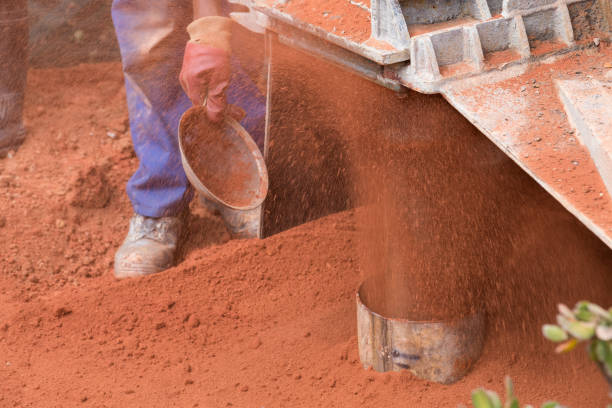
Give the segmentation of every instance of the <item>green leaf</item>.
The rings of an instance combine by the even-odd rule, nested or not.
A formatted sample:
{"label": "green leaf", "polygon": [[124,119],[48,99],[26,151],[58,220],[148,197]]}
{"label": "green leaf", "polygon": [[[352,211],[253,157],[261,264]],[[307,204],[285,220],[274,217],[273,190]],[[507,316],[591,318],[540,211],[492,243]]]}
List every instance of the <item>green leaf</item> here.
{"label": "green leaf", "polygon": [[492,391],[486,390],[487,395],[492,404],[493,408],[502,408],[502,404],[498,394]]}
{"label": "green leaf", "polygon": [[504,380],[506,396],[506,401],[503,408],[521,408],[518,400],[514,394],[514,386],[512,381],[509,376],[505,376]]}
{"label": "green leaf", "polygon": [[564,304],[558,304],[558,310],[560,314],[569,319],[574,319],[574,313]]}
{"label": "green leaf", "polygon": [[514,397],[514,386],[512,380],[507,374],[504,378],[504,383],[506,395],[507,400],[508,399],[513,399]]}
{"label": "green leaf", "polygon": [[569,338],[567,334],[560,326],[550,324],[542,325],[542,332],[545,338],[551,341],[556,342],[560,342],[565,341]]}
{"label": "green leaf", "polygon": [[591,341],[588,345],[587,350],[588,353],[590,358],[594,361],[597,361],[596,347],[596,343],[595,341]]}
{"label": "green leaf", "polygon": [[509,400],[506,401],[504,408],[520,408],[520,405],[518,400],[515,396],[513,399]]}
{"label": "green leaf", "polygon": [[599,341],[599,343],[602,343],[607,348],[607,352],[605,360],[605,364],[608,372],[608,375],[612,375],[612,351],[611,349],[612,345],[608,342]]}
{"label": "green leaf", "polygon": [[564,343],[559,344],[556,348],[555,351],[557,353],[565,353],[570,351],[574,349],[578,343],[577,339],[572,339]]}
{"label": "green leaf", "polygon": [[596,336],[601,340],[607,341],[612,340],[612,327],[602,325],[598,325],[596,329]]}
{"label": "green leaf", "polygon": [[608,321],[612,321],[612,315],[607,311],[597,304],[589,303],[588,308],[592,313]]}
{"label": "green leaf", "polygon": [[577,303],[575,309],[574,308],[575,315],[577,319],[582,321],[587,322],[591,321],[593,317],[593,313],[589,310],[589,302],[583,301]]}
{"label": "green leaf", "polygon": [[490,399],[485,390],[481,389],[477,389],[472,392],[472,403],[475,408],[494,408],[494,406]]}
{"label": "green leaf", "polygon": [[589,340],[594,336],[595,332],[595,325],[592,323],[574,321],[569,323],[567,330],[570,335],[574,337],[579,340]]}
{"label": "green leaf", "polygon": [[598,361],[602,362],[602,363],[607,361],[609,350],[607,343],[604,342],[599,340],[594,340],[594,349],[595,355]]}
{"label": "green leaf", "polygon": [[568,318],[563,315],[559,314],[558,316],[557,314],[557,322],[558,324],[563,330],[568,331],[571,323],[576,321],[575,318]]}

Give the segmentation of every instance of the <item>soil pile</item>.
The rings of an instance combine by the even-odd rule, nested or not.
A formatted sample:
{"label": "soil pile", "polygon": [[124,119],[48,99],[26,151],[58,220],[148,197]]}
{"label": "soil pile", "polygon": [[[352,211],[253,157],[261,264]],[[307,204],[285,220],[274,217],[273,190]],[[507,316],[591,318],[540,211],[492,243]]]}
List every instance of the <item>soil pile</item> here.
{"label": "soil pile", "polygon": [[[575,408],[605,406],[608,388],[595,367],[581,351],[561,358],[522,317],[531,313],[540,324],[553,319],[554,309],[541,310],[539,305],[585,297],[604,304],[612,303],[608,290],[612,277],[599,268],[584,270],[585,258],[609,262],[610,252],[571,217],[561,217],[556,203],[543,193],[540,201],[527,201],[504,222],[515,226],[508,255],[499,271],[512,271],[491,276],[498,289],[486,295],[498,298],[498,309],[490,309],[492,327],[483,356],[471,374],[455,385],[444,386],[416,379],[408,373],[380,374],[362,369],[357,357],[354,292],[362,279],[357,247],[360,214],[349,211],[333,215],[262,240],[230,240],[220,220],[201,209],[195,209],[189,219],[189,239],[180,265],[161,274],[136,280],[114,281],[111,272],[113,251],[124,237],[131,210],[125,194],[112,194],[104,208],[77,208],[70,205],[64,180],[81,171],[87,174],[94,157],[107,156],[110,164],[106,180],[119,192],[137,165],[125,132],[112,139],[107,134],[112,123],[122,124],[127,116],[120,66],[116,63],[30,72],[26,115],[30,136],[14,158],[0,162],[2,223],[0,278],[0,406],[82,406],[303,407],[455,406],[468,403],[470,390],[482,385],[501,392],[503,375],[512,375],[522,400],[537,403],[553,397]],[[538,227],[560,236],[543,246],[538,235],[529,235],[537,217],[543,217]],[[568,262],[554,273],[542,265],[557,255]],[[526,286],[522,268],[530,268],[531,283]]]}

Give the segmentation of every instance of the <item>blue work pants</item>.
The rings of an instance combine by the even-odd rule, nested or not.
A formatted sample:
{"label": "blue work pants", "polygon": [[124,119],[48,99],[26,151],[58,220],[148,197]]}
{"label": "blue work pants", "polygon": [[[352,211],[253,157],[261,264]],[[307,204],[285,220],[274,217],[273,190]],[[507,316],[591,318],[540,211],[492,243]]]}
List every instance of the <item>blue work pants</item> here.
{"label": "blue work pants", "polygon": [[[190,0],[113,0],[112,15],[120,48],[124,73],[131,133],[135,152],[140,161],[138,169],[127,184],[127,192],[136,213],[150,217],[175,216],[185,209],[193,194],[181,164],[177,135],[180,117],[191,105],[178,80],[182,62],[184,47],[187,40],[186,26],[194,19]],[[232,57],[232,80],[227,92],[228,103],[238,105],[246,112],[246,116],[241,123],[261,148],[264,142],[265,99],[256,86],[242,69],[236,59]]]}

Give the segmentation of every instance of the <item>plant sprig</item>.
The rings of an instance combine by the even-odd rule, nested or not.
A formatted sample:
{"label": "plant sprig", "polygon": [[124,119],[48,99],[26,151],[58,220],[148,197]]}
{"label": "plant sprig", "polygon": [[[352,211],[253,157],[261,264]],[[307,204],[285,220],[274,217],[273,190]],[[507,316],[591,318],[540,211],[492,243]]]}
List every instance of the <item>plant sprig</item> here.
{"label": "plant sprig", "polygon": [[[474,408],[521,408],[518,399],[514,393],[514,387],[511,378],[507,376],[505,378],[505,387],[506,399],[503,404],[498,394],[492,391],[481,388],[472,391],[471,397]],[[566,408],[554,401],[549,401],[542,404],[541,408]],[[533,405],[525,405],[524,408],[533,408]]]}
{"label": "plant sprig", "polygon": [[567,306],[562,304],[558,305],[557,325],[547,324],[542,327],[542,333],[548,340],[559,343],[555,352],[562,353],[572,351],[580,342],[587,342],[589,355],[595,361],[599,362],[606,371],[608,376],[612,376],[612,309],[607,310],[591,302],[581,301],[576,304],[574,308],[570,310]]}

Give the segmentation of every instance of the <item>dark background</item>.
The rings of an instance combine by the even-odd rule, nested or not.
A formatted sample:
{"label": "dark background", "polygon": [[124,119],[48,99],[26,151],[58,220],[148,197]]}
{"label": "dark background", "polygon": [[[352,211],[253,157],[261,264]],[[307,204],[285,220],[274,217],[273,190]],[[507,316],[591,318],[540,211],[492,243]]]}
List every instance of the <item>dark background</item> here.
{"label": "dark background", "polygon": [[30,64],[35,67],[66,66],[86,62],[106,61],[119,59],[119,52],[110,13],[112,0],[29,0],[30,24]]}

